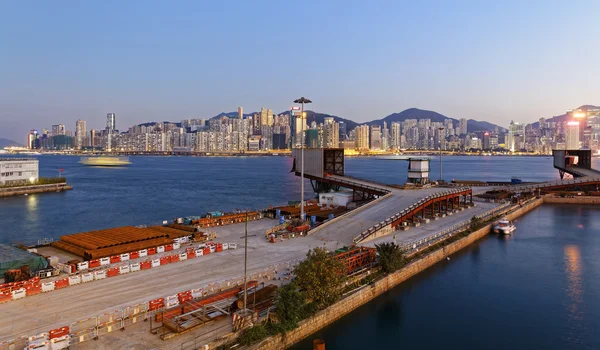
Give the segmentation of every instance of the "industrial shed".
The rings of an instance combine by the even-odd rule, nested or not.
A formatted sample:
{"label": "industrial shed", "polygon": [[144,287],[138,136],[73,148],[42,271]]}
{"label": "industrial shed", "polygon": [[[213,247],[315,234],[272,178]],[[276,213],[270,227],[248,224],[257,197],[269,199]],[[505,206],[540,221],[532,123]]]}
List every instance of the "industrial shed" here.
{"label": "industrial shed", "polygon": [[28,265],[31,271],[35,271],[46,268],[48,264],[47,260],[43,257],[26,251],[16,247],[4,244],[0,244],[0,279],[4,275],[6,271],[13,269],[20,269],[23,265]]}

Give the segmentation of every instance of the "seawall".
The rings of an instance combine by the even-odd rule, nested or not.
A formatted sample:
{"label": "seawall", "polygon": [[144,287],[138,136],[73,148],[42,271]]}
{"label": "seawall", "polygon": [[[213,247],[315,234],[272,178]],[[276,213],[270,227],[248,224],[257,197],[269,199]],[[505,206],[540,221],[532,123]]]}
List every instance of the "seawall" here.
{"label": "seawall", "polygon": [[553,204],[600,204],[600,197],[596,196],[586,196],[562,197],[558,197],[549,195],[544,197],[544,203]]}
{"label": "seawall", "polygon": [[[287,332],[285,336],[279,335],[265,339],[256,347],[257,349],[272,350],[284,349],[289,347],[339,319],[410,278],[443,260],[448,256],[466,247],[484,237],[491,231],[491,224],[472,233],[468,236],[447,245],[407,265],[401,269],[350,295],[324,310],[319,312],[309,319],[303,320],[295,330]],[[509,220],[513,220],[543,204],[543,199],[537,199],[506,215]]]}
{"label": "seawall", "polygon": [[16,196],[17,195],[31,194],[49,192],[60,192],[73,189],[72,187],[66,183],[60,183],[56,184],[38,185],[5,188],[0,188],[0,197]]}

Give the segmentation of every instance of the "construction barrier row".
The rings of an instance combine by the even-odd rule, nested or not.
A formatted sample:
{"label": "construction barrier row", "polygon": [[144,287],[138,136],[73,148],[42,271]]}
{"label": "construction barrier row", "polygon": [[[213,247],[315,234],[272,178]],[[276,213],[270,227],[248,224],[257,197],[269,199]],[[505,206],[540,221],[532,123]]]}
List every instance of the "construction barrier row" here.
{"label": "construction barrier row", "polygon": [[[98,280],[147,269],[154,268],[159,266],[186,260],[205,255],[230,249],[237,249],[237,243],[216,243],[210,242],[205,244],[201,244],[198,248],[188,247],[185,252],[179,253],[141,262],[134,262],[127,264],[100,270],[85,272],[53,281],[45,282],[41,283],[39,276],[26,281],[7,283],[0,285],[0,303],[19,299],[44,292],[48,292],[71,286]],[[131,257],[131,253],[130,253],[103,259],[108,263],[104,264],[102,259],[77,264],[83,267],[87,270],[92,266],[103,266],[117,260],[122,261],[128,261]],[[166,251],[170,251],[181,248],[179,242],[163,246]],[[140,253],[144,256],[147,256],[148,250],[144,250],[136,253]]]}
{"label": "construction barrier row", "polygon": [[[75,322],[67,326],[51,330],[47,333],[42,333],[29,337],[20,337],[10,341],[0,343],[0,350],[29,349],[65,349],[72,345],[95,339],[101,336],[117,330],[121,330],[132,324],[157,316],[168,308],[174,307],[192,300],[206,297],[232,287],[244,285],[244,277],[239,277],[235,279],[214,282],[201,288],[187,290],[179,293],[130,306],[100,315]],[[264,282],[277,279],[279,273],[292,270],[299,260],[273,265],[248,277],[252,280],[260,282],[261,278]],[[66,278],[64,283],[68,284],[70,279]],[[45,283],[40,285],[43,291]],[[232,250],[237,246],[233,245]],[[58,287],[54,283],[54,288]]]}

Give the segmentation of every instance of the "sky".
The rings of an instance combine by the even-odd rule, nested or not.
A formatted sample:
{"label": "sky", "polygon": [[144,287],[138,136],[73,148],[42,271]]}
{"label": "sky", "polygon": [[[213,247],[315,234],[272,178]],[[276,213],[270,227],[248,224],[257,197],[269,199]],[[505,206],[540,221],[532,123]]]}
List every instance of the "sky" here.
{"label": "sky", "polygon": [[0,137],[24,143],[28,131],[61,123],[73,131],[77,118],[86,120],[89,128],[104,128],[107,112],[116,113],[118,130],[141,122],[211,117],[221,112],[235,111],[241,105],[247,113],[270,107],[277,113],[289,109],[294,99],[304,96],[313,100],[312,110],[364,122],[414,107],[436,111],[450,117],[484,120],[505,126],[511,121],[532,122],[584,104],[600,104],[600,26],[598,20],[600,1],[351,1],[262,1],[0,1]]}

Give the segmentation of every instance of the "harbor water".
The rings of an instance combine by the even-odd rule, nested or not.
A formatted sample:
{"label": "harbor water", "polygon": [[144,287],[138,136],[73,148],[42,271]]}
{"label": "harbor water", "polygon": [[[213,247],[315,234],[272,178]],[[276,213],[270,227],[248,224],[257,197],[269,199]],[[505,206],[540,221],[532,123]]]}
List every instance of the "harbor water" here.
{"label": "harbor water", "polygon": [[[312,349],[312,339],[319,337],[326,341],[327,349],[394,349],[398,348],[421,349],[455,348],[470,349],[538,348],[551,349],[600,349],[600,247],[600,222],[594,220],[600,213],[597,207],[573,205],[545,205],[520,218],[513,237],[489,236],[357,310],[295,346],[295,349]],[[292,160],[288,157],[213,157],[130,157],[131,166],[118,168],[86,167],[78,163],[79,157],[46,155],[39,156],[41,176],[56,176],[61,167],[73,191],[6,198],[0,200],[0,243],[31,243],[40,238],[57,238],[61,235],[125,225],[155,224],[181,216],[198,215],[215,210],[256,209],[300,199],[300,185],[297,177],[291,172]],[[559,178],[550,157],[443,157],[444,180],[461,179],[488,181],[509,181],[514,176],[526,181],[542,181]],[[389,183],[404,183],[407,173],[406,161],[369,158],[346,158],[346,174]],[[432,158],[432,178],[439,178],[438,158]],[[596,157],[593,162],[595,168],[600,169],[600,163]],[[307,181],[307,195],[313,194]]]}

